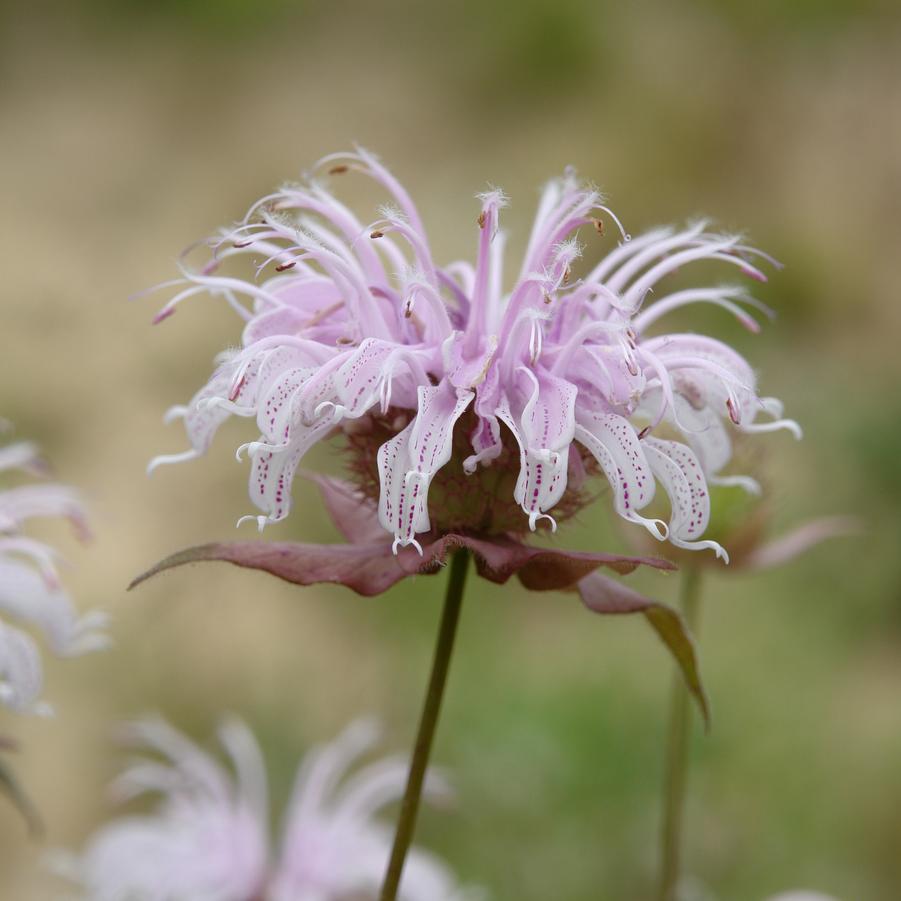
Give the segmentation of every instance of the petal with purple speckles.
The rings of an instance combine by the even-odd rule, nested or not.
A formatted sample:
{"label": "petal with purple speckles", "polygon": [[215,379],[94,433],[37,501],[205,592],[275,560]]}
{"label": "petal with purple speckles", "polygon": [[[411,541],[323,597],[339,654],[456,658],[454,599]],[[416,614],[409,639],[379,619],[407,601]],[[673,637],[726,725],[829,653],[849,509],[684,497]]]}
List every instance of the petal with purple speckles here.
{"label": "petal with purple speckles", "polygon": [[660,440],[649,436],[644,440],[646,457],[656,478],[660,481],[670,499],[671,507],[671,516],[669,524],[669,540],[677,546],[692,550],[711,549],[728,563],[728,556],[723,548],[714,541],[700,539],[709,523],[710,509],[710,499],[706,481],[699,461],[689,447],[677,442]]}
{"label": "petal with purple speckles", "polygon": [[654,476],[636,432],[628,420],[616,414],[580,409],[577,414],[575,438],[591,452],[601,467],[613,490],[614,508],[619,515],[630,521],[641,524],[662,541],[666,536],[666,532],[659,520],[646,518],[638,512],[647,506],[653,499],[655,492]]}
{"label": "petal with purple speckles", "polygon": [[430,529],[427,501],[428,489],[433,475],[450,459],[453,439],[453,426],[473,399],[473,392],[451,388],[447,383],[433,387],[419,387],[418,414],[403,431],[383,445],[378,451],[378,464],[381,490],[380,495],[379,516],[383,526],[395,536],[394,547],[412,545],[419,548],[415,535]]}

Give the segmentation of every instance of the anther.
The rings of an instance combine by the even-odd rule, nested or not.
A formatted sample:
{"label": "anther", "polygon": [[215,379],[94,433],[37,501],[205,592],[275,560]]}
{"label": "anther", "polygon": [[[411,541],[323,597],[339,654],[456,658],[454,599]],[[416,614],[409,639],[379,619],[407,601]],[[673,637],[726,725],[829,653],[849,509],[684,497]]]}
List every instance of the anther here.
{"label": "anther", "polygon": [[253,244],[253,240],[246,240],[248,241],[233,242],[233,247],[236,249],[242,249],[247,247]]}
{"label": "anther", "polygon": [[639,440],[643,440],[651,430],[651,426],[649,425],[643,428],[638,432],[637,436]]}
{"label": "anther", "polygon": [[341,346],[347,346],[352,345],[355,343],[354,339],[345,336],[341,336],[336,339],[336,345]]}
{"label": "anther", "polygon": [[477,218],[477,222],[480,228],[480,229],[484,229],[486,225],[486,215],[484,211],[482,211]]}
{"label": "anther", "polygon": [[384,232],[382,231],[376,230],[370,233],[370,239],[378,239],[384,237]]}
{"label": "anther", "polygon": [[571,270],[568,265],[563,273],[562,284],[565,285],[569,282],[571,275]]}
{"label": "anther", "polygon": [[294,260],[280,264],[275,267],[275,272],[281,272],[289,270],[296,266],[296,261]]}
{"label": "anther", "polygon": [[595,229],[599,235],[603,237],[605,234],[605,229],[604,224],[602,220],[597,218],[592,218],[592,222]]}
{"label": "anther", "polygon": [[740,425],[740,415],[731,397],[726,399],[726,404],[730,419],[736,425]]}
{"label": "anther", "polygon": [[332,167],[328,170],[328,174],[333,175],[339,175],[347,173],[349,170],[349,166],[345,164],[340,164]]}
{"label": "anther", "polygon": [[229,401],[235,402],[240,394],[246,383],[246,374],[242,374],[236,383],[232,387],[228,396]]}
{"label": "anther", "polygon": [[552,298],[550,294],[545,292],[544,297],[544,303],[548,305],[552,303]]}

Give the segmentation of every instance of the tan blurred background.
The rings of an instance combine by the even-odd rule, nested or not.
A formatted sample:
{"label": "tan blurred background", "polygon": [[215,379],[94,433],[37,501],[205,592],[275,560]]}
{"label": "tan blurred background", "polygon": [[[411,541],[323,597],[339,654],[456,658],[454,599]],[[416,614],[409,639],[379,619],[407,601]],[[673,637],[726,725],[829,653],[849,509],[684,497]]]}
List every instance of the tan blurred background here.
{"label": "tan blurred background", "polygon": [[[156,299],[127,302],[133,292],[172,276],[176,253],[321,156],[359,141],[382,156],[415,196],[441,260],[474,253],[476,193],[491,181],[511,194],[504,222],[521,249],[541,183],[570,163],[600,184],[630,231],[706,212],[780,257],[787,269],[756,293],[781,314],[757,339],[715,314],[692,313],[681,322],[733,341],[759,366],[764,391],[779,395],[806,429],[805,441],[765,435],[777,530],[812,515],[851,511],[866,521],[864,536],[831,543],[778,573],[708,579],[702,641],[704,672],[715,710],[714,730],[694,743],[686,867],[715,899],[757,901],[779,889],[806,884],[850,901],[893,901],[901,884],[901,393],[899,254],[901,243],[901,16],[892,2],[557,2],[405,4],[94,1],[5,7],[0,38],[0,164],[3,362],[0,413],[45,447],[60,477],[81,487],[93,509],[97,541],[83,549],[58,533],[74,566],[66,579],[81,604],[110,609],[116,646],[106,654],[50,666],[48,695],[60,711],[52,721],[2,717],[25,746],[16,767],[47,821],[46,845],[31,842],[12,808],[0,805],[0,898],[56,898],[37,865],[45,845],[76,847],[110,811],[103,791],[121,759],[109,739],[114,721],[159,709],[198,738],[207,738],[220,710],[240,712],[266,744],[277,812],[301,751],[367,710],[384,717],[391,750],[409,746],[438,612],[439,580],[420,579],[372,601],[339,589],[293,589],[262,576],[213,566],[179,571],[128,595],[124,587],[136,573],[175,548],[234,535],[233,522],[247,510],[246,471],[231,454],[247,432],[229,428],[204,461],[143,476],[150,456],[183,448],[184,437],[160,417],[203,383],[215,353],[238,338],[237,322],[217,302],[197,299],[161,326],[150,327]],[[643,623],[592,619],[572,598],[478,585],[467,601],[436,757],[457,775],[458,809],[424,815],[422,840],[503,901],[641,901],[652,893],[669,660]],[[309,487],[297,486],[298,516],[270,536],[334,539]],[[624,546],[601,506],[560,537],[570,547]],[[676,579],[648,575],[635,583],[662,598],[674,598]]]}

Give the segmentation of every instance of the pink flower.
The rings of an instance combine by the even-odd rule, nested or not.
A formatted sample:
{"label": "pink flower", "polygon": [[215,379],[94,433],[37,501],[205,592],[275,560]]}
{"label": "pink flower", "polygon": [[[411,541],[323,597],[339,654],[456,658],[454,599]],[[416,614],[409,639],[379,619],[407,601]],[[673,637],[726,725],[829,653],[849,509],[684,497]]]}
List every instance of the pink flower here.
{"label": "pink flower", "polygon": [[[371,154],[360,150],[323,159],[316,170],[363,172],[387,191],[393,204],[366,226],[316,178],[286,187],[254,204],[241,224],[209,242],[212,255],[199,271],[183,266],[177,292],[156,319],[168,317],[185,298],[206,292],[224,300],[244,322],[240,348],[223,354],[211,378],[187,405],[169,411],[185,423],[191,450],[153,460],[151,467],[204,454],[220,424],[233,415],[255,420],[260,436],[237,449],[251,458],[250,494],[260,527],[284,519],[290,511],[292,482],[305,453],[317,442],[343,432],[356,482],[365,494],[377,500],[379,521],[397,549],[412,546],[422,553],[422,536],[461,532],[493,536],[555,526],[589,499],[581,489],[586,476],[599,471],[609,481],[617,514],[682,548],[725,550],[703,537],[710,513],[708,483],[752,485],[745,477],[723,474],[731,459],[729,426],[748,433],[797,428],[774,398],[760,397],[751,365],[722,341],[696,334],[647,334],[664,314],[695,301],[720,306],[754,332],[758,324],[746,308],[767,309],[734,286],[661,291],[666,276],[697,261],[714,261],[759,281],[766,278],[753,260],[765,256],[732,236],[708,232],[703,222],[682,230],[656,229],[631,241],[595,190],[569,173],[544,188],[522,265],[509,291],[503,287],[504,239],[498,217],[507,200],[497,189],[480,195],[476,261],[437,266],[418,212],[405,190]],[[613,220],[623,240],[581,277],[572,269],[584,251],[576,236],[586,226],[597,241],[605,230],[596,213]],[[645,514],[659,483],[670,500],[669,523]],[[257,264],[253,278],[224,273],[227,265],[250,254]],[[659,434],[664,424],[680,441]]]}
{"label": "pink flower", "polygon": [[[93,901],[325,901],[376,897],[390,848],[390,834],[375,817],[379,809],[400,797],[406,776],[405,762],[397,758],[382,759],[347,775],[352,764],[374,744],[378,732],[372,721],[356,721],[331,744],[312,750],[300,765],[278,845],[270,839],[266,772],[259,747],[246,726],[232,717],[221,724],[218,734],[235,774],[159,718],[136,722],[126,731],[131,743],[157,755],[133,762],[114,784],[115,794],[123,801],[147,792],[159,792],[163,799],[151,814],[120,818],[100,829],[89,841],[82,855],[56,854],[50,862],[58,872],[78,884]],[[417,848],[409,858],[401,893],[403,901],[460,901],[474,896],[461,890],[446,867],[435,857]],[[432,773],[427,787],[433,795],[448,792],[441,777]]]}
{"label": "pink flower", "polygon": [[[107,646],[104,615],[96,611],[79,616],[59,581],[54,548],[23,534],[23,528],[29,520],[41,517],[64,517],[70,520],[79,535],[88,535],[84,512],[77,494],[68,486],[44,483],[20,485],[0,491],[0,611],[19,623],[34,626],[41,632],[53,653],[62,656],[77,655]],[[43,686],[43,673],[40,653],[34,639],[25,631],[0,619],[0,702],[17,711],[49,712],[49,706],[39,701]],[[33,474],[43,473],[44,467],[33,444],[17,443],[0,448],[0,474],[18,470]]]}

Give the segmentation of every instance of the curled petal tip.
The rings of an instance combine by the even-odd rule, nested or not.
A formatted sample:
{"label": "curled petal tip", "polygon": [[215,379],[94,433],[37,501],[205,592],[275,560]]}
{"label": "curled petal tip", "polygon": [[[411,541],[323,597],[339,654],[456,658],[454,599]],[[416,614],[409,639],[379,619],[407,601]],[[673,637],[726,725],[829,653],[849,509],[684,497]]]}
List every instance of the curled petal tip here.
{"label": "curled petal tip", "polygon": [[253,458],[262,451],[267,451],[273,453],[284,450],[286,445],[276,445],[257,440],[255,441],[247,442],[239,446],[236,451],[236,458],[238,462],[242,462],[242,454],[246,452],[249,458]]}
{"label": "curled petal tip", "polygon": [[421,557],[425,555],[422,546],[415,537],[403,538],[398,535],[396,535],[392,545],[392,553],[397,556],[399,547],[413,546]]}
{"label": "curled petal tip", "polygon": [[245,522],[255,522],[260,533],[264,531],[265,527],[269,521],[267,517],[262,515],[246,515],[241,517],[240,517],[236,524],[236,528],[240,528]]}
{"label": "curled petal tip", "polygon": [[177,419],[183,419],[188,411],[187,407],[183,405],[175,405],[165,412],[163,419],[163,423],[169,425]]}
{"label": "curled petal tip", "polygon": [[198,452],[192,449],[181,453],[165,455],[160,455],[152,459],[147,466],[146,473],[149,477],[160,466],[183,462],[194,459],[198,456]]}
{"label": "curled petal tip", "polygon": [[751,476],[737,475],[735,476],[729,476],[711,477],[708,481],[713,485],[724,487],[738,487],[742,489],[747,493],[754,496],[760,496],[762,493],[762,488],[759,482]]}
{"label": "curled petal tip", "polygon": [[321,416],[328,410],[332,410],[332,416],[336,422],[341,419],[342,416],[345,409],[342,405],[334,403],[333,401],[323,401],[317,405],[314,411],[314,418],[318,419]]}
{"label": "curled petal tip", "polygon": [[557,521],[550,515],[541,513],[537,511],[531,511],[529,514],[529,526],[531,531],[536,532],[537,522],[541,520],[548,520],[552,526],[550,526],[552,533],[557,531]]}
{"label": "curled petal tip", "polygon": [[688,541],[673,537],[670,541],[675,545],[683,549],[693,551],[712,550],[717,558],[723,560],[724,563],[728,565],[730,561],[729,555],[725,548],[715,541],[709,540],[704,540]]}
{"label": "curled petal tip", "polygon": [[762,495],[762,487],[760,483],[751,477],[746,477],[738,483],[748,494],[758,497]]}
{"label": "curled petal tip", "polygon": [[739,426],[741,430],[747,433],[766,433],[784,430],[788,431],[798,440],[803,439],[803,432],[800,425],[796,421],[788,419],[777,419],[770,421],[763,422],[741,423]]}
{"label": "curled petal tip", "polygon": [[238,462],[243,462],[243,455],[246,453],[249,458],[253,458],[259,451],[263,447],[263,443],[259,441],[252,441],[250,442],[246,442],[238,446],[235,453],[235,457]]}
{"label": "curled petal tip", "polygon": [[634,513],[626,519],[641,525],[655,538],[660,541],[666,541],[669,535],[669,530],[668,526],[663,520],[652,518],[646,518],[639,515]]}

